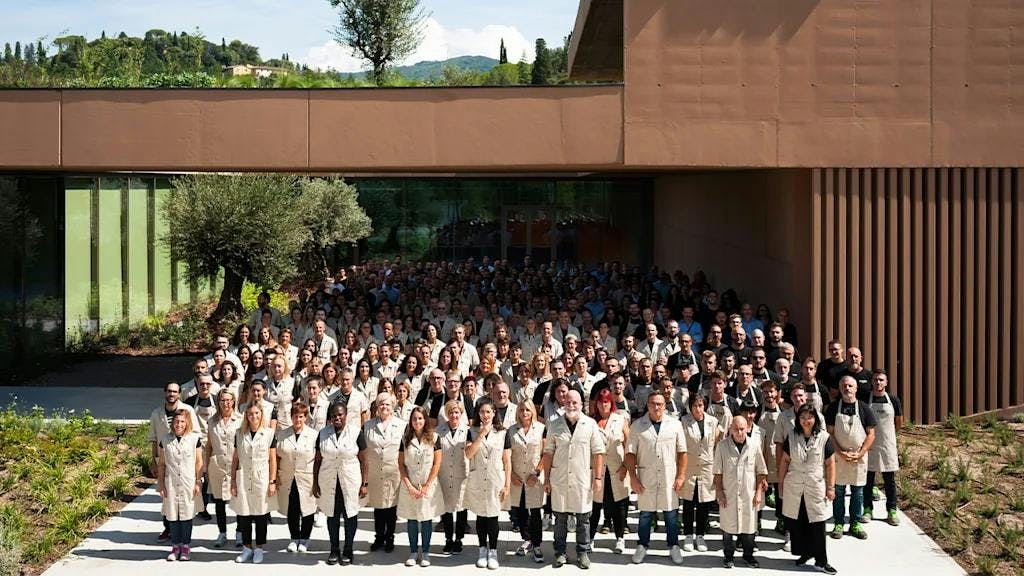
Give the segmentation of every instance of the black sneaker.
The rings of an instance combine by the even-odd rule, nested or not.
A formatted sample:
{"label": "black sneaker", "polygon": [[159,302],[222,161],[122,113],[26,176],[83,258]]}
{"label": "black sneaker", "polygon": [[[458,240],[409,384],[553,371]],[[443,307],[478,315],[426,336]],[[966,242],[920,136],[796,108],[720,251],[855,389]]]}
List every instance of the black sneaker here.
{"label": "black sneaker", "polygon": [[394,551],[395,547],[394,540],[390,540],[385,543],[384,548],[385,553],[390,553]]}
{"label": "black sneaker", "polygon": [[806,564],[812,557],[813,556],[802,556],[795,560],[795,565],[797,566],[801,566]]}
{"label": "black sneaker", "polygon": [[754,558],[745,558],[743,559],[747,567],[754,568],[759,568],[759,562]]}
{"label": "black sneaker", "polygon": [[375,552],[383,548],[384,544],[382,541],[378,540],[374,540],[371,544],[370,549],[371,552]]}
{"label": "black sneaker", "polygon": [[446,540],[445,544],[442,550],[443,554],[449,555],[452,554],[453,550],[453,542],[450,540]]}
{"label": "black sneaker", "polygon": [[164,529],[160,534],[157,539],[157,541],[162,543],[170,541],[170,534],[169,529]]}
{"label": "black sneaker", "polygon": [[453,549],[452,554],[457,556],[463,552],[463,544],[461,540],[455,540],[453,545]]}
{"label": "black sneaker", "polygon": [[826,574],[833,575],[837,574],[837,570],[829,564],[825,563],[827,564],[821,565],[814,565],[817,570]]}
{"label": "black sneaker", "polygon": [[198,515],[200,519],[204,520],[205,521],[209,521],[212,519],[212,515],[207,511],[206,510],[202,510]]}
{"label": "black sneaker", "polygon": [[338,564],[340,557],[339,551],[332,550],[329,555],[326,561],[327,565],[334,565]]}
{"label": "black sneaker", "polygon": [[723,562],[723,566],[728,569],[732,569],[734,566],[734,561],[731,559],[725,559]]}
{"label": "black sneaker", "polygon": [[353,552],[345,552],[341,558],[340,565],[345,566],[349,565],[353,563]]}

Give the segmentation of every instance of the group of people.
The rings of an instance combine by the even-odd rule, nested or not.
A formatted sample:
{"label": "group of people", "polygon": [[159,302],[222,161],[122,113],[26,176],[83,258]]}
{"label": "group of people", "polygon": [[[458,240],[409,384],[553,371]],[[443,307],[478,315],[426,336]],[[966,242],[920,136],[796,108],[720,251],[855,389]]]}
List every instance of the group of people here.
{"label": "group of people", "polygon": [[774,508],[778,533],[799,566],[812,560],[821,572],[836,573],[826,557],[826,520],[833,518],[832,538],[846,534],[845,492],[850,494],[849,535],[866,539],[877,473],[883,476],[888,522],[896,525],[896,432],[903,422],[899,399],[889,394],[887,373],[865,369],[861,352],[833,340],[822,363],[797,355],[797,333],[784,309],[772,320],[734,297],[720,299],[704,278],[604,265],[595,268],[534,266],[527,258],[519,267],[503,262],[412,264],[385,261],[343,271],[313,292],[302,291],[286,314],[271,307],[266,293],[247,323],[214,338],[209,355],[194,362],[192,381],[165,385],[165,403],[151,415],[151,438],[171,560],[189,560],[193,517],[212,519],[206,507],[213,502],[219,532],[214,547],[227,545],[227,507],[235,512],[237,561],[262,563],[271,511],[287,516],[291,552],[306,552],[317,520],[326,522],[330,546],[327,564],[351,564],[359,510],[372,508],[375,535],[370,551],[393,552],[398,518],[404,519],[410,547],[406,565],[428,566],[434,521],[440,519],[445,539],[443,554],[461,554],[472,511],[479,542],[477,567],[498,569],[499,518],[506,512],[522,540],[515,554],[545,563],[541,546],[545,524],[553,528],[554,567],[568,563],[568,531],[575,531],[575,564],[588,569],[595,534],[614,532],[613,553],[624,554],[629,508],[640,511],[632,562],[643,563],[660,516],[671,561],[681,565],[686,551],[706,552],[711,513],[717,513],[726,567],[733,567],[737,546],[746,565],[759,566],[754,554],[764,508]]}

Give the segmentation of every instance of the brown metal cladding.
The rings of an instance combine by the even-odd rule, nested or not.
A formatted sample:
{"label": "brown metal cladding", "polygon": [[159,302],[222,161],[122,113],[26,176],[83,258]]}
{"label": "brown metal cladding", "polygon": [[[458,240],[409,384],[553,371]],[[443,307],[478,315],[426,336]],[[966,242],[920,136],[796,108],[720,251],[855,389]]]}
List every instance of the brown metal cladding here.
{"label": "brown metal cladding", "polygon": [[811,354],[824,354],[824,343],[833,337],[863,350],[867,366],[887,369],[893,390],[902,398],[908,417],[922,424],[942,420],[950,413],[965,415],[1024,403],[1024,326],[1020,290],[1024,282],[1024,262],[1021,258],[1024,207],[1019,168],[884,168],[874,169],[840,168],[811,171],[812,269],[821,272],[807,279],[811,291]]}
{"label": "brown metal cladding", "polygon": [[28,169],[53,168],[60,165],[60,92],[55,90],[25,91],[0,91],[0,166],[4,169]]}

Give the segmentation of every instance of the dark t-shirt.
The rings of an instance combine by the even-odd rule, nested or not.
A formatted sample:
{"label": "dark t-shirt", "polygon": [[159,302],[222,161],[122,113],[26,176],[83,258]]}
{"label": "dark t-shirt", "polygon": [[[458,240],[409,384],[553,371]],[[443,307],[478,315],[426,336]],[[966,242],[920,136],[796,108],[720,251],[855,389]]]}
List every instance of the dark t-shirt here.
{"label": "dark t-shirt", "polygon": [[872,371],[863,366],[860,371],[856,373],[852,372],[847,368],[839,372],[836,377],[836,387],[841,377],[848,376],[854,378],[857,383],[857,391],[856,395],[858,399],[863,402],[868,402],[871,394],[872,384]]}
{"label": "dark t-shirt", "polygon": [[[889,394],[888,399],[891,400],[895,416],[903,416],[902,405],[900,399],[896,396],[892,394]],[[870,397],[870,404],[883,404],[887,402],[886,396],[876,396],[872,394]]]}
{"label": "dark t-shirt", "polygon": [[[824,458],[827,460],[829,457],[833,456],[835,451],[832,439],[828,438],[825,444],[824,450],[825,454]],[[783,450],[786,454],[790,454],[790,449],[789,440],[787,437],[783,442]],[[811,438],[804,437],[805,442],[809,442]]]}
{"label": "dark t-shirt", "polygon": [[[365,434],[361,428],[356,441],[358,450],[362,451],[366,449],[366,445]],[[319,451],[321,448],[320,443],[319,438],[316,449]]]}
{"label": "dark t-shirt", "polygon": [[840,412],[845,415],[852,416],[859,408],[859,416],[862,425],[865,429],[877,426],[877,420],[873,412],[866,403],[857,399],[856,404],[852,403],[848,404],[841,400],[828,406],[825,411],[824,415],[826,424],[830,426],[834,426],[836,422],[837,416]]}
{"label": "dark t-shirt", "polygon": [[818,367],[817,374],[827,388],[832,389],[838,388],[838,381],[841,373],[847,370],[848,366],[845,361],[837,364],[829,358],[822,361]]}
{"label": "dark t-shirt", "polygon": [[[511,436],[506,433],[505,435],[503,449],[511,449],[512,446],[511,441]],[[478,432],[478,430],[475,434],[473,427],[467,433],[467,444],[474,442],[475,436]]]}

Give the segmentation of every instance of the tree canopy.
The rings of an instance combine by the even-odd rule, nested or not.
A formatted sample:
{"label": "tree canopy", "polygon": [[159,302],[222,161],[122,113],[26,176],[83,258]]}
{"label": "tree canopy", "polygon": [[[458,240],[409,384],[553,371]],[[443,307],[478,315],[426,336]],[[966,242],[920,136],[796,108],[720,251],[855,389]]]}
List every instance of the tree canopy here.
{"label": "tree canopy", "polygon": [[422,26],[425,16],[419,5],[419,0],[329,0],[332,6],[339,8],[340,23],[333,29],[335,39],[341,44],[350,47],[354,54],[372,66],[372,80],[378,85],[383,84],[386,68],[414,53],[423,37]]}
{"label": "tree canopy", "polygon": [[316,179],[279,174],[252,174],[230,175],[198,174],[176,178],[163,209],[169,231],[163,239],[174,259],[186,263],[189,278],[205,278],[224,272],[224,285],[214,319],[241,311],[241,288],[245,280],[261,286],[275,286],[301,272],[323,274],[327,249],[344,242],[354,242],[371,234],[371,220],[359,205],[356,189],[340,179]]}

